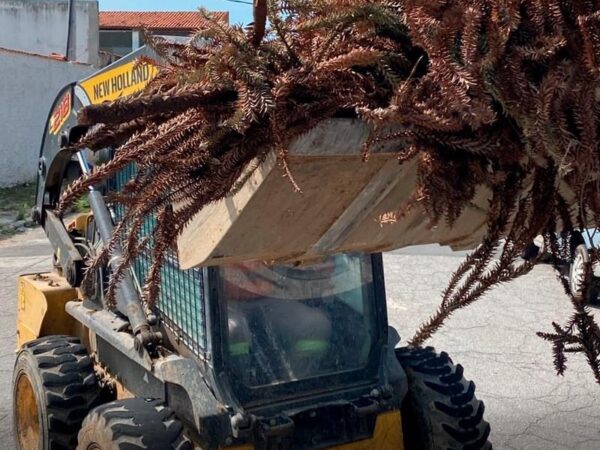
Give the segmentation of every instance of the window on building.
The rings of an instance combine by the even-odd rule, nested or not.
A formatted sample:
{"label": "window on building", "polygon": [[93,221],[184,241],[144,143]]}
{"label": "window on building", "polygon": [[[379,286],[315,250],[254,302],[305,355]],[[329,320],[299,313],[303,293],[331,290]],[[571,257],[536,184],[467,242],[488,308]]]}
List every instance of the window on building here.
{"label": "window on building", "polygon": [[132,30],[100,30],[99,41],[100,50],[106,52],[118,55],[123,56],[129,53],[133,50],[133,45]]}

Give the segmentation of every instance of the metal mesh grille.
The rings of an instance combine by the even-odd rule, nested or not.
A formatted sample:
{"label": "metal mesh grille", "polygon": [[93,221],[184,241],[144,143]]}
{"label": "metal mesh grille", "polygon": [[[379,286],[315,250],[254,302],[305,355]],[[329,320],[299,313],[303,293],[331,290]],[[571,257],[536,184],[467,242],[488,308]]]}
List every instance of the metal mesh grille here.
{"label": "metal mesh grille", "polygon": [[[197,355],[201,355],[206,347],[206,336],[204,306],[204,270],[195,268],[188,270],[180,270],[176,253],[170,250],[166,256],[161,272],[161,284],[159,298],[157,303],[156,312],[167,327],[171,329],[188,348]],[[150,268],[150,259],[149,254],[143,254],[133,263],[133,271],[139,283],[143,283]],[[116,175],[109,185],[111,190],[120,191],[127,182],[132,179],[136,171],[132,164]],[[141,230],[142,235],[147,235],[151,233],[155,225],[155,217],[147,217]],[[125,213],[123,207],[117,205],[114,210],[117,219],[121,219]]]}

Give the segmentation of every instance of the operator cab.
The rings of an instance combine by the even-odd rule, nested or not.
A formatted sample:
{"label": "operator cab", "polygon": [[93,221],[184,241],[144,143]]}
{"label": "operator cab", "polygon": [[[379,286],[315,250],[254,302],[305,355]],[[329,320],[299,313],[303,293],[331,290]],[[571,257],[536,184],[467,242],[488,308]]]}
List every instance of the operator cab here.
{"label": "operator cab", "polygon": [[215,370],[226,383],[224,390],[229,392],[242,410],[259,416],[283,413],[299,408],[305,398],[318,398],[320,403],[342,402],[374,405],[367,398],[374,392],[402,392],[396,386],[405,384],[404,374],[393,355],[394,341],[389,344],[381,254],[348,253],[332,255],[316,262],[297,265],[287,264],[269,265],[259,261],[212,268],[210,304],[217,308],[219,331],[213,331],[212,350],[215,354]]}
{"label": "operator cab", "polygon": [[238,398],[244,403],[272,397],[274,388],[282,395],[290,395],[294,392],[329,387],[333,384],[376,377],[378,358],[375,345],[383,337],[378,330],[375,285],[373,278],[373,261],[370,255],[355,253],[330,256],[319,262],[302,266],[284,265],[270,266],[261,262],[253,262],[224,267],[218,270],[218,290],[227,322],[223,345],[225,367]]}
{"label": "operator cab", "polygon": [[[388,331],[381,254],[349,253],[329,256],[316,262],[272,265],[257,261],[210,268],[208,308],[213,310],[210,329],[215,379],[224,403],[231,405],[247,425],[248,434],[259,430],[265,442],[274,442],[286,436],[292,448],[318,448],[372,437],[378,414],[398,408],[406,390],[406,376],[394,353],[397,335]],[[237,427],[237,432],[242,438],[244,427]]]}

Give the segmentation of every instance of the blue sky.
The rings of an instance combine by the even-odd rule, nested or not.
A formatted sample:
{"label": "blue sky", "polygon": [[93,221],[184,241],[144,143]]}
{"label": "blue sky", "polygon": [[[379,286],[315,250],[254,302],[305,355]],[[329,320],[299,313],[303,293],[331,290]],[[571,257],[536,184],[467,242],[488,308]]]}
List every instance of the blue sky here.
{"label": "blue sky", "polygon": [[[167,11],[180,10],[184,11],[191,10],[195,10],[197,7],[202,6],[210,10],[230,11],[230,23],[247,23],[252,21],[252,5],[223,0],[98,0],[100,10],[147,11]],[[252,1],[250,0],[239,0],[242,1]]]}

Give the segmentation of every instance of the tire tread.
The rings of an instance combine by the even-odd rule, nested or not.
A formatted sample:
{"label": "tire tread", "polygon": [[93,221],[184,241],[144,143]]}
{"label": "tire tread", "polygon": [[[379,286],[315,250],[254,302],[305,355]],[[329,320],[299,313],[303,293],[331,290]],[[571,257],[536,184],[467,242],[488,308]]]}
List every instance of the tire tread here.
{"label": "tire tread", "polygon": [[184,436],[183,425],[177,418],[172,410],[157,400],[149,400],[138,398],[119,400],[104,404],[91,411],[85,419],[79,436],[80,448],[84,449],[96,439],[110,441],[113,449],[124,450],[192,450],[191,442]]}
{"label": "tire tread", "polygon": [[[99,398],[99,389],[91,360],[88,355],[86,349],[76,337],[56,335],[41,338],[31,341],[24,345],[22,351],[30,354],[35,362],[37,372],[41,381],[41,392],[46,410],[48,433],[48,439],[47,443],[50,450],[71,450],[77,445],[77,433],[85,416],[90,409],[97,405]],[[30,382],[34,382],[30,373]]]}
{"label": "tire tread", "polygon": [[484,404],[475,397],[475,383],[464,378],[464,368],[459,364],[455,366],[446,352],[438,354],[432,347],[422,348],[403,347],[396,350],[396,356],[408,376],[409,390],[402,409],[411,408],[402,415],[415,415],[410,420],[420,420],[418,429],[420,433],[427,433],[428,436],[411,436],[414,430],[406,429],[405,433],[408,443],[419,449],[443,450],[450,449],[476,450],[493,448],[489,440],[490,426],[484,419]]}

